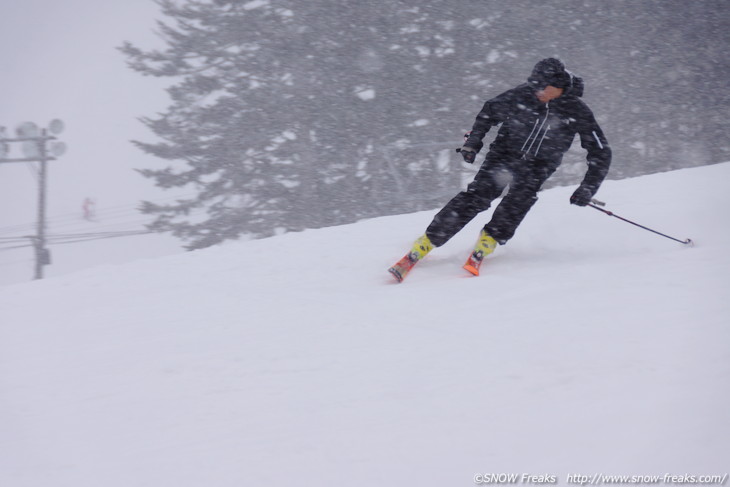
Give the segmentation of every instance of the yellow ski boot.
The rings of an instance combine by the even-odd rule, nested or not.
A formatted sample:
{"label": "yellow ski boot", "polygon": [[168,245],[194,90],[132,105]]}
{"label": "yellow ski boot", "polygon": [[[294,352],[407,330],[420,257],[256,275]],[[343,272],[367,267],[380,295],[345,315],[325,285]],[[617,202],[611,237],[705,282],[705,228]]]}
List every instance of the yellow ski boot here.
{"label": "yellow ski boot", "polygon": [[479,276],[479,270],[484,257],[492,253],[496,248],[499,243],[484,230],[482,230],[476,245],[472,253],[463,268],[475,276]]}

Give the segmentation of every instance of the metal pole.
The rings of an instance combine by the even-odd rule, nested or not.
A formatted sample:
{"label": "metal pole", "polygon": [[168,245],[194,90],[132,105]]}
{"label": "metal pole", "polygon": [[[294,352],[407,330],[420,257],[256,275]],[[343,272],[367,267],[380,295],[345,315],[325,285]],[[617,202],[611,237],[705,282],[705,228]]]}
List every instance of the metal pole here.
{"label": "metal pole", "polygon": [[45,213],[46,199],[47,158],[46,147],[46,138],[47,132],[45,128],[42,131],[42,139],[38,141],[39,151],[40,170],[39,179],[38,212],[35,274],[34,279],[43,279],[43,267],[47,262],[47,252],[45,248],[45,237],[46,217]]}
{"label": "metal pole", "polygon": [[595,200],[591,200],[593,201],[586,206],[588,206],[602,212],[606,215],[614,217],[638,227],[651,232],[672,240],[680,243],[692,246],[694,245],[693,241],[689,238],[682,240],[676,238],[662,233],[617,215],[612,212],[599,207],[598,205],[604,206],[605,203]]}
{"label": "metal pole", "polygon": [[[5,127],[0,127],[0,163],[21,162],[40,162],[38,182],[39,182],[38,193],[37,224],[36,235],[30,236],[35,250],[35,268],[34,279],[43,279],[43,266],[51,264],[50,253],[46,247],[46,202],[47,180],[47,163],[57,158],[48,155],[47,142],[57,137],[48,135],[49,129],[42,129],[39,136],[37,126],[31,122],[26,122],[17,129],[18,136],[14,138],[6,138]],[[19,158],[8,158],[8,142],[23,142],[34,143],[37,149],[37,153],[33,150],[27,151],[24,146],[25,157]],[[62,132],[64,127],[62,121],[55,119],[50,122],[50,131],[55,134]],[[61,144],[53,149],[55,156],[64,153],[65,146]]]}

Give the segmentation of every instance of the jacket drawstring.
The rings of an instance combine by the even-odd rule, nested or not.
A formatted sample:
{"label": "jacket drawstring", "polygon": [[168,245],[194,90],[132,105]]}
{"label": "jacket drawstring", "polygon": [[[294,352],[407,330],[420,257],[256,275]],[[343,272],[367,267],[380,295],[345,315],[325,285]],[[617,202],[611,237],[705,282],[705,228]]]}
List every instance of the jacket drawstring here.
{"label": "jacket drawstring", "polygon": [[530,133],[523,144],[523,145],[520,150],[524,152],[525,147],[532,136],[539,122],[539,118],[535,120],[535,123]]}
{"label": "jacket drawstring", "polygon": [[[550,108],[549,107],[549,101],[546,105],[547,110],[545,116],[545,118],[536,133],[534,129],[538,126],[539,118],[536,120],[532,130],[525,141],[521,149],[524,152],[522,157],[524,160],[529,153],[532,148],[549,117]],[[551,129],[549,124],[543,133],[534,155],[537,156],[538,153],[547,133]],[[529,143],[530,142],[529,147],[525,151],[525,146]],[[532,141],[529,141],[532,137]],[[534,132],[534,139],[533,137]]]}

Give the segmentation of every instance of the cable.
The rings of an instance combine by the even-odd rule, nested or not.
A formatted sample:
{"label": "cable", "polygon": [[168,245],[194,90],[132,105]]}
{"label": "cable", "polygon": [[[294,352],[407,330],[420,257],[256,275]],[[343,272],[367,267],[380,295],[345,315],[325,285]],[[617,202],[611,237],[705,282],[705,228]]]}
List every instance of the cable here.
{"label": "cable", "polygon": [[25,244],[27,245],[22,245],[7,247],[0,247],[0,251],[5,251],[18,249],[23,248],[32,247],[35,245],[29,244]]}
{"label": "cable", "polygon": [[[157,233],[151,230],[130,230],[126,231],[106,232],[97,232],[73,234],[64,234],[50,235],[46,236],[46,242],[48,246],[83,242],[95,240],[133,236]],[[0,247],[0,251],[13,250],[23,248],[34,247],[34,243],[28,243],[23,245],[15,245],[7,247]],[[12,241],[2,242],[3,243],[12,243],[28,239],[16,238]]]}
{"label": "cable", "polygon": [[[126,204],[104,208],[96,212],[96,220],[104,220],[104,225],[108,225],[110,220],[127,217],[140,217],[139,204],[130,205]],[[78,227],[90,221],[85,219],[78,213],[71,213],[61,214],[54,217],[50,217],[47,222],[47,227],[61,229],[61,228]],[[22,231],[32,231],[36,228],[36,223],[25,223],[4,227],[0,227],[0,235],[11,233],[16,233]],[[152,203],[163,205],[173,200],[179,200],[194,197],[194,194],[182,195],[172,196],[158,200]],[[143,224],[147,222],[136,221],[128,223],[138,223]]]}
{"label": "cable", "polygon": [[0,243],[12,243],[16,242],[25,241],[29,238],[32,238],[28,236],[23,236],[25,237],[0,237]]}
{"label": "cable", "polygon": [[82,238],[51,242],[49,245],[60,245],[64,244],[85,242],[89,241],[105,239],[149,234],[156,233],[152,231],[139,231],[135,232],[119,232],[119,234],[109,234],[107,235],[101,234],[94,236],[82,237]]}

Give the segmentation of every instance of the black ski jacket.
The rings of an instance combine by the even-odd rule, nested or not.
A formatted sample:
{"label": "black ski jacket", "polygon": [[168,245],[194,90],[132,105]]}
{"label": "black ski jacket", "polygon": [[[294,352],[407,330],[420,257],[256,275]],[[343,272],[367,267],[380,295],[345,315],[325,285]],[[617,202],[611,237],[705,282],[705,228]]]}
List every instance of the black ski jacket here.
{"label": "black ski jacket", "polygon": [[580,135],[581,145],[587,152],[587,159],[589,168],[582,184],[589,187],[595,192],[606,176],[611,162],[611,149],[591,110],[580,98],[584,92],[582,79],[571,74],[570,85],[559,98],[543,103],[537,98],[535,85],[526,83],[503,93],[485,103],[478,115],[464,146],[479,152],[483,145],[482,140],[491,127],[502,124],[489,150],[500,156],[520,162],[545,164],[553,170],[559,166],[565,153],[571,146],[576,133]]}

